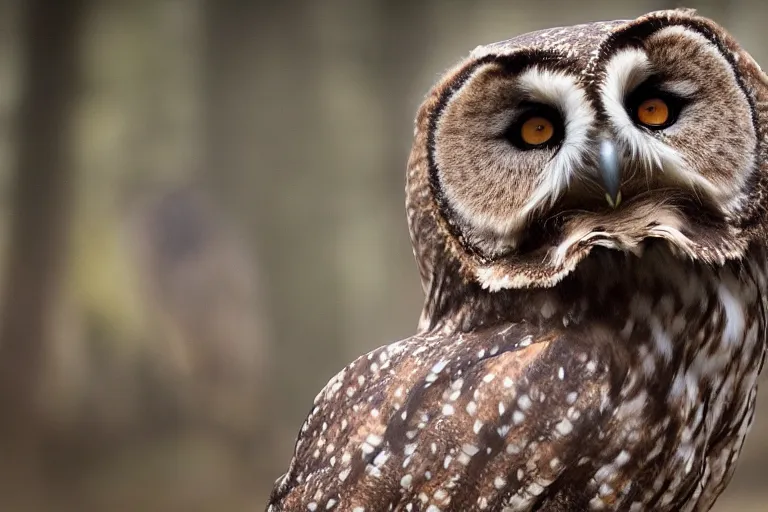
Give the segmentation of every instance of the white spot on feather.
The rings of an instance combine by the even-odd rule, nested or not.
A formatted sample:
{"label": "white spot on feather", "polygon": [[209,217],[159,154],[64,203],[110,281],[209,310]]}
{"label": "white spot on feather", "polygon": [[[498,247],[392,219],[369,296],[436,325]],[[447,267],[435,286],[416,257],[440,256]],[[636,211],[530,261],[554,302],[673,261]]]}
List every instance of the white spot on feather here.
{"label": "white spot on feather", "polygon": [[745,327],[745,316],[743,306],[726,285],[725,283],[721,283],[718,287],[718,294],[725,313],[725,323],[722,340],[724,344],[728,345],[740,342],[743,338]]}

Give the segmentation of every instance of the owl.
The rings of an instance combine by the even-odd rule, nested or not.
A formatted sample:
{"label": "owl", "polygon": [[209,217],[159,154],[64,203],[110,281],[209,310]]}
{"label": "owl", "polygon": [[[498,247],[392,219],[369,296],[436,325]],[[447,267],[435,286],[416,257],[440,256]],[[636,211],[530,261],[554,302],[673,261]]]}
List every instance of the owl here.
{"label": "owl", "polygon": [[299,434],[289,471],[275,483],[267,511],[632,511],[707,511],[729,482],[754,415],[757,380],[766,352],[766,245],[768,174],[768,80],[754,60],[721,27],[687,9],[653,12],[634,20],[602,22],[545,30],[477,48],[434,87],[419,110],[407,172],[406,205],[411,237],[426,299],[416,335],[365,354],[336,375],[319,394]]}

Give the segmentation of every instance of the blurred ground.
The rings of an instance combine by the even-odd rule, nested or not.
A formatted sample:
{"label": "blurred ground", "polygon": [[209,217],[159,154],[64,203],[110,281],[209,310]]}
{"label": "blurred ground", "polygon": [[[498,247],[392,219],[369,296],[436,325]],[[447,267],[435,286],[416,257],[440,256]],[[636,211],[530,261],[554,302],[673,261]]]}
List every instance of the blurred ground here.
{"label": "blurred ground", "polygon": [[[358,354],[413,333],[422,299],[404,216],[404,172],[416,106],[438,75],[477,45],[539,28],[602,19],[628,18],[676,3],[650,0],[541,1],[453,0],[398,2],[387,0],[287,0],[283,2],[224,0],[148,0],[144,2],[0,0],[0,269],[0,333],[0,511],[232,511],[260,509],[274,480],[287,468],[295,436],[314,395],[332,375]],[[761,394],[757,420],[734,481],[716,511],[768,511],[768,393]],[[764,1],[686,2],[728,27],[762,64],[768,63],[764,34],[768,8]]]}

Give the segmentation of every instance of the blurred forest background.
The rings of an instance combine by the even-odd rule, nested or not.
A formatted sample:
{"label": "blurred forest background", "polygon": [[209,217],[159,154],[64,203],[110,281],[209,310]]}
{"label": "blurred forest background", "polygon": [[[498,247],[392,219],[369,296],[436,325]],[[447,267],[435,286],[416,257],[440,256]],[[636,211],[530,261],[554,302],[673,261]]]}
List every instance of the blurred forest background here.
{"label": "blurred forest background", "polygon": [[[422,298],[404,216],[404,172],[416,106],[437,76],[475,46],[539,28],[602,19],[627,18],[677,4],[650,0],[557,1],[431,0],[285,0],[281,2],[222,0],[0,0],[0,477],[0,511],[261,511],[273,481],[287,468],[295,436],[315,394],[338,369],[367,350],[414,333]],[[758,419],[735,480],[717,511],[768,511],[768,393],[762,393]],[[762,64],[768,64],[768,1],[686,2],[728,27]]]}

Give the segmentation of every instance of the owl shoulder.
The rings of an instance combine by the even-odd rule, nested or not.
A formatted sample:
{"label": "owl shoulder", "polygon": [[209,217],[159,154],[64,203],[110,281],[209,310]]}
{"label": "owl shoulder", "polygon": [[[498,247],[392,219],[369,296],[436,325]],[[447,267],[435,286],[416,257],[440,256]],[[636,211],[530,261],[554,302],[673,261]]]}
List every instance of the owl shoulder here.
{"label": "owl shoulder", "polygon": [[565,464],[577,465],[587,452],[587,443],[597,447],[626,368],[620,355],[612,349],[611,333],[592,327],[583,330],[547,331],[524,324],[511,324],[471,333],[444,335],[418,335],[377,349],[357,359],[331,379],[317,397],[297,440],[294,458],[287,474],[279,481],[272,498],[277,501],[299,499],[323,498],[326,492],[366,488],[365,481],[375,477],[377,490],[389,485],[398,488],[403,474],[427,474],[435,480],[457,478],[472,464],[474,474],[502,474],[511,467],[525,467],[533,450],[548,454],[535,469],[542,481],[555,480]]}

